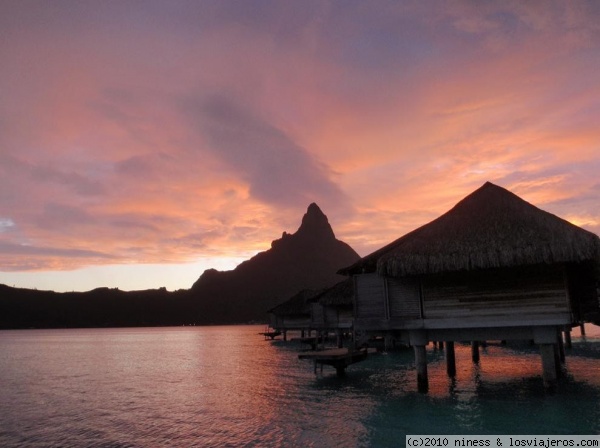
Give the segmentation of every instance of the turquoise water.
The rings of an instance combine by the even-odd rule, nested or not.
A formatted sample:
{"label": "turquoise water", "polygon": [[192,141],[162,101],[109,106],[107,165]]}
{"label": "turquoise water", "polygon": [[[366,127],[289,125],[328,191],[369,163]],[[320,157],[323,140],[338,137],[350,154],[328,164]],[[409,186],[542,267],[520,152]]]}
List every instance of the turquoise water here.
{"label": "turquoise water", "polygon": [[413,355],[410,350],[375,355],[363,362],[349,367],[345,378],[337,378],[333,369],[326,367],[315,376],[311,362],[298,360],[299,347],[295,342],[265,341],[256,334],[264,328],[255,326],[0,331],[0,447],[181,447],[204,446],[309,446],[322,447],[377,446],[404,446],[405,434],[600,434],[600,339],[588,330],[588,339],[574,338],[574,346],[568,353],[563,376],[556,394],[550,395],[543,391],[540,356],[536,348],[527,345],[504,347],[492,343],[482,350],[479,365],[470,361],[470,346],[456,344],[457,376],[452,380],[445,375],[444,352],[428,346],[430,393],[417,394]]}

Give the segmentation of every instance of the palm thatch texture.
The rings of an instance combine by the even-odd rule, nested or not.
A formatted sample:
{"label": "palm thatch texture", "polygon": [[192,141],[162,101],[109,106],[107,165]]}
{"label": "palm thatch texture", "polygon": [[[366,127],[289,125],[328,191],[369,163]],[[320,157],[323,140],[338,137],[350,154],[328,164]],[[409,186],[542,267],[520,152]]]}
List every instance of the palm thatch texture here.
{"label": "palm thatch texture", "polygon": [[316,295],[309,300],[311,302],[318,302],[324,306],[353,306],[354,290],[354,283],[351,277],[341,282],[340,282]]}
{"label": "palm thatch texture", "polygon": [[289,316],[310,315],[310,307],[309,300],[320,294],[324,290],[318,290],[304,289],[293,296],[289,299],[273,308],[267,312],[279,316]]}
{"label": "palm thatch texture", "polygon": [[405,276],[542,264],[593,262],[597,264],[600,259],[600,240],[598,236],[536,207],[503,188],[488,182],[463,199],[448,212],[431,222],[409,233],[339,272],[346,275],[377,271],[381,276]]}

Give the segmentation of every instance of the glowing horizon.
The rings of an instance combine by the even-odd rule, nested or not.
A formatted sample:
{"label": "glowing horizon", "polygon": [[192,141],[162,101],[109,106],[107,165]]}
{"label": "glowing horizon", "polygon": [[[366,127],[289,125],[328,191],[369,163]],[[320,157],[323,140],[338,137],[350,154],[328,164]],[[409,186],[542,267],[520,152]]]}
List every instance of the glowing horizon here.
{"label": "glowing horizon", "polygon": [[0,116],[0,284],[66,291],[108,286],[125,289],[188,288],[205,268],[233,269],[239,262],[267,248],[284,231],[295,232],[309,203],[318,202],[338,237],[363,256],[440,215],[488,180],[503,186],[529,202],[593,232],[600,233],[600,181],[600,88],[595,77],[600,67],[600,4],[577,1],[554,5],[514,2],[467,3],[383,2],[372,8],[359,3],[233,2],[147,2],[143,9],[131,2],[85,4],[67,1],[59,4],[7,2],[0,5],[0,85],[3,89]]}

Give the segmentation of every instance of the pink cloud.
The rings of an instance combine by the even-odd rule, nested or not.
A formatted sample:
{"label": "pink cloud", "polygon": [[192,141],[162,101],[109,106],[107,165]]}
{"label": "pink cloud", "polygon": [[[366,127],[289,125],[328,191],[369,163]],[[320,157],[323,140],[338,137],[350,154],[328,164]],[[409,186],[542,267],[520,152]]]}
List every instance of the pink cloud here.
{"label": "pink cloud", "polygon": [[512,2],[478,4],[456,1],[432,9],[422,2],[383,2],[377,6],[267,2],[258,5],[150,2],[143,12],[128,3],[37,5],[35,9],[17,1],[0,5],[2,101],[0,105],[0,224],[0,242],[9,254],[0,258],[0,270],[65,269],[108,263],[188,263],[203,257],[233,257],[264,249],[284,231],[294,231],[309,202],[319,202],[339,236],[365,254],[438,216],[487,180],[495,181],[536,204],[597,231],[600,214],[596,200],[599,145],[600,92],[595,76],[600,66],[600,12],[594,3],[548,4]]}

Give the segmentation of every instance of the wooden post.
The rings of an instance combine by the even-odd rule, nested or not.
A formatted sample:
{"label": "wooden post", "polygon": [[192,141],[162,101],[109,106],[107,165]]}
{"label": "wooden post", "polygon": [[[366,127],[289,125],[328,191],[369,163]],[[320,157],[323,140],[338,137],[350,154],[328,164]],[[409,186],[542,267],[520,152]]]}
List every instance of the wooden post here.
{"label": "wooden post", "polygon": [[287,341],[287,330],[283,330],[283,340],[286,341]]}
{"label": "wooden post", "polygon": [[303,328],[301,331],[301,338],[304,338],[305,336],[305,331]]}
{"label": "wooden post", "polygon": [[454,341],[446,341],[446,353],[447,373],[449,377],[455,377],[456,373],[455,351],[454,348]]}
{"label": "wooden post", "polygon": [[557,342],[559,354],[559,359],[561,364],[565,364],[565,350],[562,335],[562,331],[559,329],[557,329]]}
{"label": "wooden post", "polygon": [[555,354],[554,344],[550,344],[544,343],[545,344],[540,344],[540,348],[542,361],[542,374],[543,378],[544,386],[547,390],[554,390],[556,386],[557,380],[557,373],[554,352]]}
{"label": "wooden post", "polygon": [[337,342],[337,346],[338,348],[342,348],[343,346],[343,342],[342,331],[341,329],[337,329],[336,332]]}
{"label": "wooden post", "polygon": [[564,331],[565,340],[565,344],[566,348],[571,349],[572,347],[571,333],[571,329],[569,326],[565,326]]}
{"label": "wooden post", "polygon": [[443,341],[439,341],[439,349],[442,350],[444,349],[444,343]]}
{"label": "wooden post", "polygon": [[415,361],[417,372],[417,381],[418,391],[422,393],[428,392],[428,377],[427,368],[426,345],[414,345]]}
{"label": "wooden post", "polygon": [[580,324],[581,334],[583,336],[587,335],[586,334],[585,329],[585,324],[583,322]]}
{"label": "wooden post", "polygon": [[392,348],[392,337],[390,334],[386,333],[384,336],[384,351],[387,352]]}
{"label": "wooden post", "polygon": [[559,351],[558,342],[554,344],[553,343],[554,359],[554,363],[556,371],[556,374],[557,378],[561,376],[562,373],[561,368],[561,363]]}
{"label": "wooden post", "polygon": [[474,363],[478,363],[480,359],[479,348],[479,342],[477,341],[472,341],[471,344],[471,348],[472,360]]}

